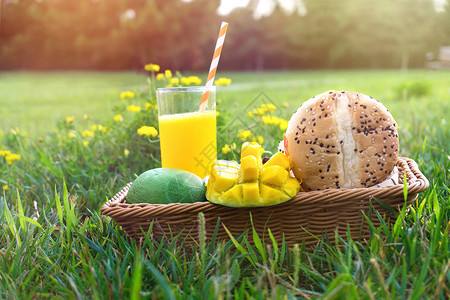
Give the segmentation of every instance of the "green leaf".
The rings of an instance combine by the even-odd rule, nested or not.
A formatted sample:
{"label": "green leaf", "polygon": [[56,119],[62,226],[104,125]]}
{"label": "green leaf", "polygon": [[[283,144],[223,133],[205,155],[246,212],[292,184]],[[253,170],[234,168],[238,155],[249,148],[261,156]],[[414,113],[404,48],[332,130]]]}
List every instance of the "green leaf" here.
{"label": "green leaf", "polygon": [[24,213],[18,188],[16,191],[17,193],[17,206],[19,219],[19,223],[23,233],[24,231],[25,233],[26,229],[25,223],[24,220],[20,217],[24,217]]}
{"label": "green leaf", "polygon": [[41,229],[43,229],[42,225],[40,224],[35,220],[26,216],[20,216],[19,214],[19,219],[23,221],[26,221],[40,228]]}
{"label": "green leaf", "polygon": [[139,253],[137,253],[135,259],[135,261],[132,275],[131,280],[132,280],[131,287],[131,295],[130,299],[135,300],[141,299],[141,295],[140,294],[142,286],[142,266],[143,262],[141,257]]}
{"label": "green leaf", "polygon": [[253,222],[251,212],[250,215],[250,219],[252,227],[253,238],[254,244],[258,250],[263,260],[264,264],[268,263],[267,262],[267,259],[265,250],[263,246],[260,238],[255,229]]}
{"label": "green leaf", "polygon": [[403,189],[404,201],[407,202],[408,191],[407,178],[406,172],[405,170],[403,177]]}
{"label": "green leaf", "polygon": [[7,202],[6,204],[6,199],[2,197],[3,203],[3,211],[5,219],[6,219],[7,225],[10,230],[12,234],[15,238],[19,248],[21,245],[21,241],[19,237],[18,233],[15,226],[13,218],[11,212],[8,207]]}
{"label": "green leaf", "polygon": [[338,275],[329,285],[322,299],[328,299],[326,300],[337,299],[359,299],[359,296],[356,287],[355,283],[351,275],[347,273],[343,273]]}
{"label": "green leaf", "polygon": [[164,277],[156,268],[150,261],[146,261],[145,264],[146,266],[150,271],[155,278],[158,284],[156,285],[159,287],[164,291],[165,295],[165,299],[175,300],[176,298],[172,291],[168,282]]}
{"label": "green leaf", "polygon": [[223,223],[222,225],[230,238],[238,251],[247,258],[252,265],[256,268],[256,266],[252,259],[251,259],[250,255],[244,247],[235,239],[231,233]]}

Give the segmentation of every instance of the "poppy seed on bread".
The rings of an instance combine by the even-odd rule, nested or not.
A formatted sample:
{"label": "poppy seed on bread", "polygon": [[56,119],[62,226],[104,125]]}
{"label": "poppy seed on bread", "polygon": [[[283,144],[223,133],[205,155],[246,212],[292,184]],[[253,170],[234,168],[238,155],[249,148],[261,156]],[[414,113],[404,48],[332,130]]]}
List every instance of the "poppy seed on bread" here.
{"label": "poppy seed on bread", "polygon": [[399,143],[397,129],[397,124],[391,114],[381,102],[361,93],[341,91],[328,91],[312,98],[302,104],[293,115],[289,122],[285,137],[285,150],[292,160],[294,173],[297,178],[302,180],[302,186],[308,190],[320,190],[330,188],[349,188],[368,187],[380,183],[390,175],[396,163],[399,151]]}

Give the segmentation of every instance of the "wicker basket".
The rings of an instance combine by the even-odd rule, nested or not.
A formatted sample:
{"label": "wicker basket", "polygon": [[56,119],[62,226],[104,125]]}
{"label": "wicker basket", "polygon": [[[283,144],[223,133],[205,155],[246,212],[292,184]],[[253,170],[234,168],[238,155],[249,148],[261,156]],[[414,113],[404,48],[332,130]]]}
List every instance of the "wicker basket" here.
{"label": "wicker basket", "polygon": [[[139,238],[143,236],[143,232],[147,232],[153,220],[152,235],[156,236],[165,234],[174,236],[181,232],[181,237],[186,239],[187,244],[196,242],[198,235],[198,213],[203,212],[206,222],[206,238],[210,239],[214,232],[218,219],[221,224],[218,231],[219,239],[229,239],[223,225],[236,237],[251,228],[250,217],[251,213],[254,226],[259,235],[268,241],[267,229],[269,227],[277,242],[281,242],[284,237],[288,245],[299,243],[304,239],[307,245],[316,244],[317,240],[313,235],[320,238],[326,232],[331,235],[336,228],[341,234],[345,234],[348,225],[353,238],[364,240],[369,236],[369,227],[363,216],[362,211],[371,218],[374,225],[379,227],[379,222],[374,213],[369,213],[371,204],[381,215],[392,216],[388,208],[373,198],[377,198],[397,211],[404,203],[403,184],[385,187],[375,187],[351,189],[330,189],[321,191],[301,192],[292,199],[284,203],[268,207],[246,208],[232,208],[214,204],[209,202],[161,204],[126,204],[127,191],[132,184],[128,184],[109,201],[102,206],[101,213],[110,217],[127,232],[128,236]],[[399,158],[397,164],[399,172],[399,182],[403,182],[403,175],[406,171],[408,194],[408,204],[412,203],[419,193],[427,189],[429,185],[427,178],[422,174],[413,160],[408,158]]]}

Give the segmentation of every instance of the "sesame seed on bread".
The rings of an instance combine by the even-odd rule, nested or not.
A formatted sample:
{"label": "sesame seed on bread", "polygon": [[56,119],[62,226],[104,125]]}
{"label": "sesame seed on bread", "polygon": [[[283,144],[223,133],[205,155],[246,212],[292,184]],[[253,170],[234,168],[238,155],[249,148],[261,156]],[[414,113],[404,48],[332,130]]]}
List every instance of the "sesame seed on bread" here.
{"label": "sesame seed on bread", "polygon": [[378,101],[368,96],[359,93],[342,91],[340,92],[328,91],[312,98],[301,105],[290,119],[286,133],[284,147],[287,154],[291,157],[293,164],[293,172],[298,179],[302,179],[302,186],[308,190],[320,190],[330,188],[347,188],[368,187],[381,182],[391,174],[397,160],[399,143],[396,123],[387,109]]}

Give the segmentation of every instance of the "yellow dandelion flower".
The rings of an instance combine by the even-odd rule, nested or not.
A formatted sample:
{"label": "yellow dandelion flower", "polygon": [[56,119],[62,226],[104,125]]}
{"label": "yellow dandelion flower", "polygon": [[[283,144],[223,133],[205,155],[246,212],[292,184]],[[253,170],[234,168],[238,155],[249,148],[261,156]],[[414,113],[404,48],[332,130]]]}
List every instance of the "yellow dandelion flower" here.
{"label": "yellow dandelion flower", "polygon": [[156,80],[163,80],[165,78],[163,73],[158,73],[156,76]]}
{"label": "yellow dandelion flower", "polygon": [[261,107],[258,108],[253,111],[253,114],[260,116],[264,115],[267,111],[265,108]]}
{"label": "yellow dandelion flower", "polygon": [[98,130],[97,129],[97,124],[96,126],[95,124],[91,126],[91,130],[94,131]]}
{"label": "yellow dandelion flower", "polygon": [[72,130],[71,129],[68,133],[68,137],[71,138],[71,139],[76,137],[76,132]]}
{"label": "yellow dandelion flower", "polygon": [[0,156],[4,156],[3,157],[7,156],[11,154],[11,151],[7,150],[0,150]]}
{"label": "yellow dandelion flower", "polygon": [[124,153],[125,157],[128,157],[130,153],[131,152],[127,149],[124,149]]}
{"label": "yellow dandelion flower", "polygon": [[83,146],[86,147],[88,146],[89,142],[90,141],[83,141]]}
{"label": "yellow dandelion flower", "polygon": [[195,85],[199,85],[203,82],[202,81],[198,76],[189,76],[189,78],[190,84]]}
{"label": "yellow dandelion flower", "polygon": [[179,85],[180,81],[179,78],[175,77],[170,79],[170,83],[173,85]]}
{"label": "yellow dandelion flower", "polygon": [[182,77],[181,80],[181,84],[184,85],[189,85],[190,83],[190,81],[188,77]]}
{"label": "yellow dandelion flower", "polygon": [[141,108],[140,106],[133,105],[129,105],[128,107],[127,105],[127,110],[134,113],[138,112],[142,109]]}
{"label": "yellow dandelion flower", "polygon": [[120,114],[118,114],[114,116],[113,120],[116,122],[122,122],[123,120],[123,116]]}
{"label": "yellow dandelion flower", "polygon": [[67,124],[68,123],[72,123],[74,119],[74,117],[72,116],[68,117],[66,119]]}
{"label": "yellow dandelion flower", "polygon": [[220,116],[221,115],[219,111],[216,111],[216,116]]}
{"label": "yellow dandelion flower", "polygon": [[5,184],[5,185],[2,186],[3,191],[7,191],[9,187],[9,186]]}
{"label": "yellow dandelion flower", "polygon": [[165,70],[165,74],[164,72],[166,78],[171,78],[172,76],[172,72],[169,70]]}
{"label": "yellow dandelion flower", "polygon": [[158,135],[158,132],[154,127],[150,126],[141,126],[137,131],[137,133],[141,136],[146,135],[144,136],[150,137],[154,137]]}
{"label": "yellow dandelion flower", "polygon": [[82,133],[82,136],[85,137],[92,137],[94,134],[94,132],[88,130],[84,130]]}
{"label": "yellow dandelion flower", "polygon": [[253,112],[247,112],[248,117],[252,118],[253,116]]}
{"label": "yellow dandelion flower", "polygon": [[100,124],[97,126],[98,131],[99,130],[100,131],[104,131],[104,126]]}
{"label": "yellow dandelion flower", "polygon": [[223,154],[227,154],[230,150],[230,145],[226,144],[225,146],[221,148]]}
{"label": "yellow dandelion flower", "polygon": [[266,116],[262,116],[262,120],[264,124],[269,125],[279,126],[282,120],[274,116],[268,115],[264,115]]}
{"label": "yellow dandelion flower", "polygon": [[120,97],[122,99],[130,99],[135,97],[135,93],[130,91],[123,91],[125,92],[121,92]]}
{"label": "yellow dandelion flower", "polygon": [[231,84],[231,79],[227,78],[220,78],[214,81],[214,82],[216,86],[227,86]]}
{"label": "yellow dandelion flower", "polygon": [[286,130],[288,126],[288,121],[286,120],[282,120],[282,118],[279,126],[282,131]]}
{"label": "yellow dandelion flower", "polygon": [[264,138],[261,136],[257,136],[256,139],[256,140],[261,146],[264,142]]}
{"label": "yellow dandelion flower", "polygon": [[146,64],[144,68],[145,68],[146,71],[159,72],[160,70],[160,66],[156,64],[153,64],[149,63],[151,64]]}
{"label": "yellow dandelion flower", "polygon": [[13,162],[20,160],[21,155],[12,153],[5,156],[6,161],[8,165],[12,165]]}
{"label": "yellow dandelion flower", "polygon": [[237,137],[242,141],[246,141],[249,140],[252,136],[252,134],[250,130],[241,130],[237,133]]}
{"label": "yellow dandelion flower", "polygon": [[269,112],[272,112],[276,110],[276,106],[272,104],[263,104],[262,103],[261,108]]}

